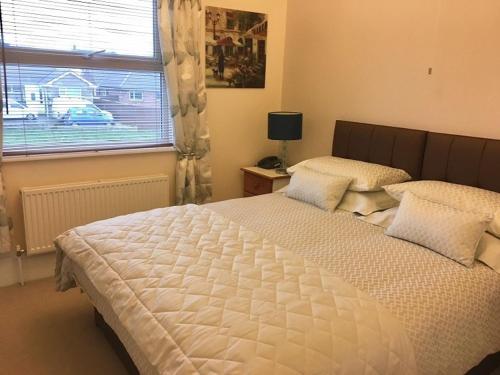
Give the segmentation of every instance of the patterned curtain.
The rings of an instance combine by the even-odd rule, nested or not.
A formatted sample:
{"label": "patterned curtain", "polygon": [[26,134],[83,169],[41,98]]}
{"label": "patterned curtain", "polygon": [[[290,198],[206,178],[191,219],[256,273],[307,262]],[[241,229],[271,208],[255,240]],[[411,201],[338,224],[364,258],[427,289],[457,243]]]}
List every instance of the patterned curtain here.
{"label": "patterned curtain", "polygon": [[210,138],[205,116],[207,100],[205,85],[205,72],[200,56],[200,51],[202,44],[201,24],[202,20],[202,8],[200,0],[158,0],[158,9],[160,37],[164,70],[167,82],[172,115],[175,126],[175,143],[178,154],[178,158],[176,170],[176,198],[177,204],[195,203],[200,204],[210,201],[212,194],[210,156]]}
{"label": "patterned curtain", "polygon": [[[3,101],[1,92],[0,88],[0,253],[4,253],[11,250],[11,245],[10,230],[9,219],[6,210],[6,203],[4,187],[3,182],[3,178],[1,170],[3,143]],[[0,79],[0,85],[3,83]]]}

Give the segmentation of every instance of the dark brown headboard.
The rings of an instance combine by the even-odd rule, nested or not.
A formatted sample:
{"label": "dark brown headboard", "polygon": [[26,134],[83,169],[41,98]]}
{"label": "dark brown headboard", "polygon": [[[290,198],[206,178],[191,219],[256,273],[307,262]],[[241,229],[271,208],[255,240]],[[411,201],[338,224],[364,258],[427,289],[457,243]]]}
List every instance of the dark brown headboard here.
{"label": "dark brown headboard", "polygon": [[429,180],[440,180],[460,184],[478,187],[498,192],[500,192],[500,140],[487,139],[436,133],[428,133],[426,149],[424,156],[421,178]]}
{"label": "dark brown headboard", "polygon": [[337,121],[334,134],[333,155],[346,158],[370,162],[394,167],[406,170],[415,179],[438,180],[478,187],[494,191],[500,192],[500,140],[477,138],[455,135],[435,133],[425,131],[344,121]]}
{"label": "dark brown headboard", "polygon": [[333,156],[370,162],[389,166],[405,170],[415,179],[420,179],[427,132],[423,131],[369,124],[341,121],[337,121],[334,134]]}

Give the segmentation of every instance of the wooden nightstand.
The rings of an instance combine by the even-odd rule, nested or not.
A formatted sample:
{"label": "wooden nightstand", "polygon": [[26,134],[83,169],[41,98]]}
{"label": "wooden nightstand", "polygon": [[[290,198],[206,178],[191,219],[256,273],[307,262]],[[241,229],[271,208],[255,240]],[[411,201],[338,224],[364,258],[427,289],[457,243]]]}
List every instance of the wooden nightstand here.
{"label": "wooden nightstand", "polygon": [[280,189],[288,184],[290,179],[290,175],[285,175],[279,174],[273,169],[270,170],[257,167],[245,167],[240,169],[244,172],[244,196],[246,197],[270,193]]}

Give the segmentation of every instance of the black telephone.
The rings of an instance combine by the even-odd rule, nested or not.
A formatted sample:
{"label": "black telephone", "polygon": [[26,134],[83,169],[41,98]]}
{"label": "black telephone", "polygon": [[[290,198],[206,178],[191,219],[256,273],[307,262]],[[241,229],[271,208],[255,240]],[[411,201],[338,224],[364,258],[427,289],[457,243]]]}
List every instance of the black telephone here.
{"label": "black telephone", "polygon": [[280,167],[281,165],[281,160],[276,156],[269,156],[260,160],[257,164],[258,167],[265,169],[275,169]]}

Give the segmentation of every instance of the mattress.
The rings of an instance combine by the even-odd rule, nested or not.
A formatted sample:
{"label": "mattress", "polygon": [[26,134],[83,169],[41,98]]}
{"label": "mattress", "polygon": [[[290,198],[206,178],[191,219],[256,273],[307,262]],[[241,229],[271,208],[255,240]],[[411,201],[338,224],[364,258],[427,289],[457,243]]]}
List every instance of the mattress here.
{"label": "mattress", "polygon": [[[325,269],[208,208],[189,205],[137,213],[94,223],[70,230],[57,239],[58,253],[60,275],[67,275],[68,265],[77,264],[95,289],[112,309],[119,321],[117,333],[121,338],[124,329],[157,374],[215,373],[284,374],[358,373],[414,374],[416,370],[412,347],[402,326],[390,313],[375,300]],[[138,366],[142,372],[147,372],[139,361]],[[124,340],[126,348],[131,344]]]}
{"label": "mattress", "polygon": [[467,268],[434,252],[409,242],[385,236],[382,228],[361,221],[351,213],[339,210],[329,213],[302,202],[275,193],[256,197],[213,203],[209,207],[236,222],[256,231],[325,268],[372,296],[390,310],[405,327],[414,347],[419,372],[423,374],[463,374],[482,360],[486,355],[500,351],[500,275],[477,261],[472,268]]}
{"label": "mattress", "polygon": [[[305,259],[328,270],[374,298],[392,313],[403,326],[413,346],[419,373],[426,374],[462,374],[482,360],[486,355],[500,350],[500,327],[498,321],[500,314],[500,276],[478,262],[470,270],[431,251],[407,242],[384,236],[382,229],[360,221],[354,215],[339,210],[333,213],[327,213],[309,205],[285,197],[279,194],[270,194],[256,197],[214,203],[204,206],[227,218],[300,255]],[[119,315],[109,306],[109,300],[97,292],[83,270],[66,257],[66,273],[75,272],[82,285],[108,322],[121,338],[136,363],[144,363],[140,367],[142,372],[151,373],[147,369],[153,368],[142,354],[142,350],[122,326]]]}
{"label": "mattress", "polygon": [[113,330],[127,350],[127,352],[132,359],[136,367],[140,369],[142,375],[156,375],[157,371],[132,336],[123,325],[107,299],[102,296],[87,276],[84,270],[76,263],[70,262],[67,266],[71,271],[75,286],[79,286],[85,292],[93,306],[97,309],[107,323]]}

